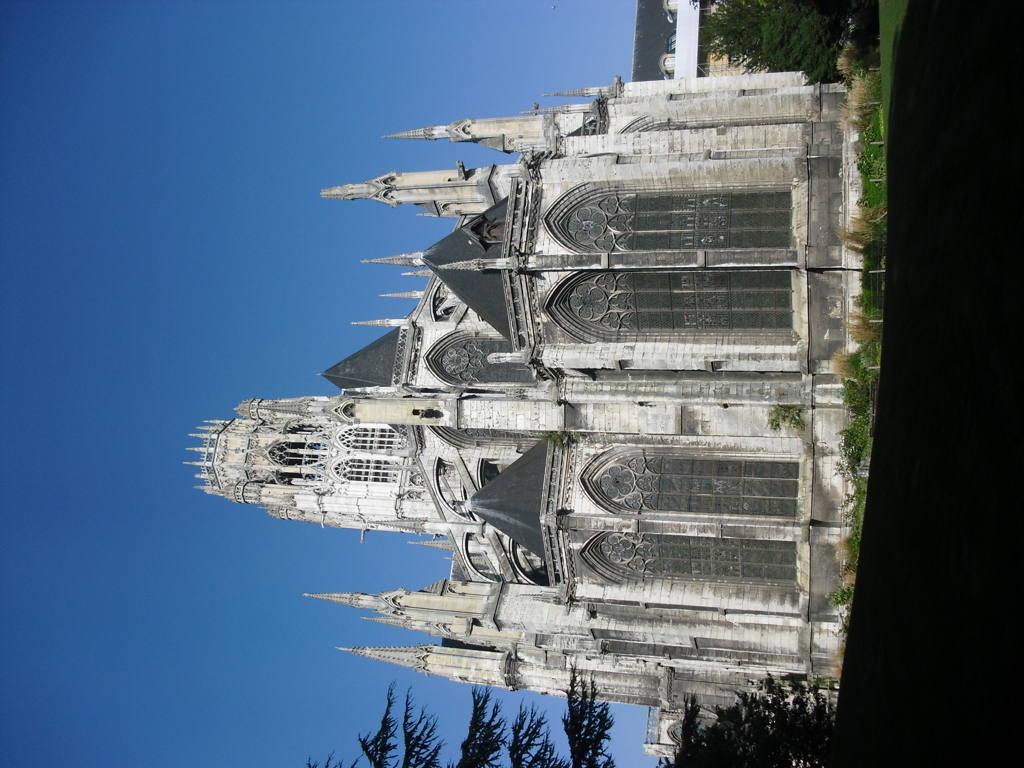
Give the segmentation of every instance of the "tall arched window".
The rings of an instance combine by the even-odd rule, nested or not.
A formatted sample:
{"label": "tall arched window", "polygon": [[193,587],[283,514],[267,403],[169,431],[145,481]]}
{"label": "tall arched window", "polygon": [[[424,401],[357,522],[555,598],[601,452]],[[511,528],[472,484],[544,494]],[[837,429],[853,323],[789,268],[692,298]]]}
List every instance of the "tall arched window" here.
{"label": "tall arched window", "polygon": [[679,271],[627,270],[582,272],[564,280],[553,292],[545,307],[553,320],[572,335],[586,341],[636,340],[649,335],[668,335],[681,332],[763,331],[790,330],[792,326],[791,274],[784,270],[730,270],[702,269]]}
{"label": "tall arched window", "polygon": [[357,426],[345,429],[339,434],[338,439],[343,446],[351,450],[374,453],[390,453],[405,446],[403,438],[396,430],[388,426]]}
{"label": "tall arched window", "polygon": [[488,358],[492,353],[506,354],[514,352],[510,341],[500,337],[483,337],[457,333],[443,338],[428,352],[426,359],[429,369],[440,379],[456,385],[483,383],[529,383],[534,381],[533,374],[527,366],[519,362],[491,362]]}
{"label": "tall arched window", "polygon": [[375,483],[397,483],[400,477],[401,469],[397,462],[384,460],[359,459],[353,458],[341,462],[335,466],[335,473],[340,478],[352,482]]}
{"label": "tall arched window", "polygon": [[796,580],[796,542],[683,536],[642,533],[601,533],[589,540],[580,551],[580,559],[606,579],[616,582],[656,579],[724,578],[742,580],[792,582]]}
{"label": "tall arched window", "polygon": [[289,441],[277,443],[270,447],[267,452],[269,458],[278,465],[286,467],[301,466],[314,466],[322,464],[326,448],[324,444],[318,442]]}
{"label": "tall arched window", "polygon": [[737,191],[686,191],[642,192],[584,184],[569,191],[553,203],[544,217],[545,225],[554,238],[570,250],[581,252],[660,251],[768,248],[787,248],[792,246],[792,199],[789,190]]}
{"label": "tall arched window", "polygon": [[596,503],[612,511],[637,512],[676,512],[693,514],[773,516],[796,517],[799,486],[799,466],[797,462],[705,458],[679,453],[650,450],[621,452],[610,457],[600,457],[583,472],[583,486]]}

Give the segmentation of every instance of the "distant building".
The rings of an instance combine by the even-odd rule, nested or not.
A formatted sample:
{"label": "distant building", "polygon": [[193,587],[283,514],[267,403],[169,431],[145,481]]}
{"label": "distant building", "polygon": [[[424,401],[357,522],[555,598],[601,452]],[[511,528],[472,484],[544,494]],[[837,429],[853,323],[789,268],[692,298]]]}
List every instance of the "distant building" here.
{"label": "distant building", "polygon": [[[859,256],[843,247],[837,233],[857,198],[850,132],[840,123],[844,92],[836,85],[807,86],[798,72],[622,83],[559,94],[588,101],[510,118],[472,119],[400,133],[396,137],[476,142],[520,157],[515,163],[423,173],[395,173],[322,191],[323,197],[415,205],[454,222],[454,232],[422,251],[378,260],[429,278],[425,290],[394,293],[420,300],[409,316],[372,322],[388,329],[378,340],[323,373],[342,390],[338,396],[245,401],[236,419],[203,426],[199,476],[207,492],[263,506],[275,517],[333,526],[434,536],[423,544],[451,550],[451,573],[419,591],[319,594],[315,597],[378,613],[377,620],[440,637],[439,645],[352,649],[355,653],[466,682],[561,694],[572,666],[592,676],[606,700],[655,707],[649,752],[671,754],[685,695],[720,704],[766,675],[827,675],[838,643],[836,611],[826,598],[839,577],[833,548],[840,538],[845,483],[835,468],[845,412],[830,357],[850,344],[843,322],[859,289]],[[806,426],[769,430],[769,415],[780,405],[798,411]]]}

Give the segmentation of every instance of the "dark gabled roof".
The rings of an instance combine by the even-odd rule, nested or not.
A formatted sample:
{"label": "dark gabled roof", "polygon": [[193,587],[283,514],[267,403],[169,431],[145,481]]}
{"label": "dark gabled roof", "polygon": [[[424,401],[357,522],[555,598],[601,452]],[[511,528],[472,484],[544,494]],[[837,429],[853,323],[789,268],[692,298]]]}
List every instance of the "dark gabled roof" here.
{"label": "dark gabled roof", "polygon": [[661,57],[668,52],[668,40],[676,30],[676,25],[669,20],[662,0],[637,0],[632,71],[632,82],[665,80],[665,75],[660,67]]}
{"label": "dark gabled roof", "polygon": [[[470,229],[477,218],[456,230],[423,253],[423,261],[463,302],[504,337],[511,340],[512,335],[508,317],[503,280],[500,270],[445,269],[444,265],[476,259],[495,259],[501,257],[501,244],[483,244]],[[494,205],[481,215],[489,221],[505,220],[507,206],[507,200]]]}
{"label": "dark gabled roof", "polygon": [[377,386],[391,386],[398,345],[400,329],[395,328],[386,334],[327,370],[321,374],[342,390],[355,388]]}
{"label": "dark gabled roof", "polygon": [[468,500],[467,509],[540,557],[544,558],[544,542],[540,519],[543,497],[545,472],[549,447],[548,442],[540,441]]}

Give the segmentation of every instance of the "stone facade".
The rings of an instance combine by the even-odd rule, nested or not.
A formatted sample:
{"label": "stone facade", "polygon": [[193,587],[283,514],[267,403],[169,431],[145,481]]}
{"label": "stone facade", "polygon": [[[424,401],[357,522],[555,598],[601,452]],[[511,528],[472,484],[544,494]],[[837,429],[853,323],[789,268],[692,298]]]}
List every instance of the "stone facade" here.
{"label": "stone facade", "polygon": [[[441,644],[351,651],[462,681],[560,694],[573,667],[593,676],[604,699],[658,708],[649,751],[667,755],[685,695],[718,705],[766,675],[826,677],[838,643],[836,612],[826,599],[839,577],[833,548],[842,534],[841,504],[847,489],[835,468],[844,412],[830,357],[850,344],[843,322],[856,296],[860,263],[837,236],[857,197],[851,134],[841,123],[842,87],[804,84],[800,74],[783,73],[632,83],[569,92],[588,101],[514,118],[470,120],[395,134],[395,138],[466,140],[520,155],[516,163],[441,172],[394,174],[324,190],[323,197],[413,204],[455,221],[453,234],[421,252],[383,259],[430,277],[416,309],[373,344],[324,373],[343,390],[339,396],[243,402],[237,419],[203,426],[199,476],[206,491],[263,507],[280,518],[334,526],[433,535],[427,544],[451,550],[452,574],[418,592],[314,595],[379,614],[378,620],[439,636]],[[803,425],[769,430],[769,416],[780,405],[802,415]]]}

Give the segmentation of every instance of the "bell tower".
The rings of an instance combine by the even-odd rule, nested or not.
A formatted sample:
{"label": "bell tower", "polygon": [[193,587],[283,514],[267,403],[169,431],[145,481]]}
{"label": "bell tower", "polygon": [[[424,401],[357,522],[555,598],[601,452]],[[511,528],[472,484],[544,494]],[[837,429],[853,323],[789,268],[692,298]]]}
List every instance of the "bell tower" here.
{"label": "bell tower", "polygon": [[263,505],[270,514],[286,519],[298,519],[337,527],[396,530],[420,534],[434,512],[417,463],[412,436],[407,428],[382,422],[354,422],[342,415],[343,397],[310,397],[280,400],[247,400],[238,406],[239,419],[206,423],[194,436],[202,439],[202,445],[189,449],[200,453],[200,460],[187,463],[200,467],[201,490],[242,503]]}

